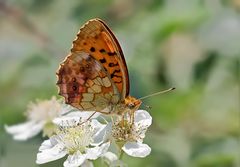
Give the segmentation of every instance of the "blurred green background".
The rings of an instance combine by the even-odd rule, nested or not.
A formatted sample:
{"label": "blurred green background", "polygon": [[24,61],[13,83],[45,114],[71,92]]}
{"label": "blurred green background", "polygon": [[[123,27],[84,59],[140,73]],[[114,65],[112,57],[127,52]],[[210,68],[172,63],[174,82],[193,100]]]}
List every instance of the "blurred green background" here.
{"label": "blurred green background", "polygon": [[[148,157],[143,159],[124,156],[123,160],[131,166],[138,167],[240,167],[240,96],[239,76],[240,70],[240,0],[100,0],[74,0],[70,1],[62,0],[0,0],[0,167],[35,167],[36,154],[42,140],[40,135],[26,142],[14,142],[11,137],[4,132],[3,124],[11,125],[25,121],[24,113],[28,102],[37,98],[42,99],[48,99],[53,95],[57,95],[56,79],[55,72],[59,64],[69,52],[72,41],[82,24],[92,18],[98,17],[106,21],[116,35],[123,49],[130,74],[131,90],[131,95],[139,97],[171,87],[178,88],[173,92],[147,99],[144,103],[152,107],[149,111],[153,117],[153,123],[144,141],[152,147],[152,153]],[[45,167],[62,166],[63,160],[40,166]],[[101,166],[98,161],[95,166]]]}

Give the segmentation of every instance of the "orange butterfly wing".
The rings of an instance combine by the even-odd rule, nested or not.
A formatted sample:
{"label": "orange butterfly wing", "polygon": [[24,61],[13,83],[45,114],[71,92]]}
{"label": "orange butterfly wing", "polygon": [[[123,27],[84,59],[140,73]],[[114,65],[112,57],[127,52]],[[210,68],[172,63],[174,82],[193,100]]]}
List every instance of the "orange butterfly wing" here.
{"label": "orange butterfly wing", "polygon": [[80,109],[100,111],[112,104],[117,104],[129,94],[129,85],[128,72],[122,51],[115,37],[109,28],[100,19],[93,19],[84,25],[80,30],[77,36],[77,39],[73,41],[73,46],[70,54],[61,65],[57,73],[58,79],[57,85],[60,87],[59,94],[65,97],[65,102]]}
{"label": "orange butterfly wing", "polygon": [[110,76],[111,80],[115,83],[121,95],[121,99],[125,99],[125,97],[129,95],[129,81],[128,72],[125,60],[123,54],[122,50],[115,36],[108,27],[102,20],[98,19],[93,19],[88,22],[82,27],[77,35],[77,38],[73,42],[73,46],[71,50],[73,52],[81,51],[90,52],[91,56],[100,62],[103,66]]}
{"label": "orange butterfly wing", "polygon": [[83,52],[79,52],[77,53],[71,53],[64,61],[61,65],[57,73],[58,79],[57,85],[59,86],[59,94],[65,97],[65,102],[79,109],[88,110],[100,111],[104,109],[108,106],[110,102],[114,104],[120,100],[120,96],[116,87],[112,83],[101,64],[93,58],[89,56],[89,53]]}

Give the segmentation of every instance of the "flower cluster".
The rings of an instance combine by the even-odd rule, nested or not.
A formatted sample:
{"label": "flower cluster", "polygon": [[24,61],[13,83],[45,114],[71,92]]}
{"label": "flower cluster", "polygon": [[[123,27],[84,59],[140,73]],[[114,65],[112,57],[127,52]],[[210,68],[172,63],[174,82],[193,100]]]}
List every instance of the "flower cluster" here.
{"label": "flower cluster", "polygon": [[35,103],[31,102],[28,106],[27,112],[25,114],[27,118],[27,122],[21,123],[17,125],[9,126],[5,125],[5,128],[8,133],[12,134],[14,139],[17,140],[26,140],[35,136],[41,132],[42,130],[43,132],[43,136],[50,136],[54,133],[55,127],[55,126],[52,121],[55,118],[71,111],[75,109],[68,105],[63,104],[61,101],[56,99],[56,97],[53,97],[49,100],[42,100],[44,101],[37,100]]}
{"label": "flower cluster", "polygon": [[128,116],[125,120],[119,119],[113,123],[111,131],[111,136],[113,140],[116,144],[121,146],[122,144],[122,150],[129,155],[135,157],[144,157],[151,153],[151,149],[147,144],[143,144],[143,140],[148,127],[152,124],[152,118],[149,113],[143,110],[137,110],[134,114],[134,119],[135,117],[133,124],[131,122],[129,117]]}
{"label": "flower cluster", "polygon": [[[127,166],[121,160],[122,155],[125,153],[130,156],[143,158],[150,154],[151,149],[148,145],[143,143],[147,129],[152,124],[152,118],[148,112],[143,110],[139,110],[135,111],[133,117],[131,117],[127,114],[123,117],[117,117],[119,116],[112,117],[111,121],[106,121],[108,120],[104,115],[98,114],[92,115],[92,112],[81,112],[65,104],[53,97],[51,100],[39,101],[36,103],[31,103],[27,112],[27,122],[17,125],[9,126],[5,126],[7,132],[13,135],[14,139],[19,140],[26,140],[34,136],[43,130],[43,134],[48,136],[49,138],[42,143],[39,149],[36,162],[38,164],[42,164],[56,160],[65,157],[64,167],[93,166],[92,161],[101,158],[103,162],[109,166]],[[88,118],[92,116],[91,119]]]}

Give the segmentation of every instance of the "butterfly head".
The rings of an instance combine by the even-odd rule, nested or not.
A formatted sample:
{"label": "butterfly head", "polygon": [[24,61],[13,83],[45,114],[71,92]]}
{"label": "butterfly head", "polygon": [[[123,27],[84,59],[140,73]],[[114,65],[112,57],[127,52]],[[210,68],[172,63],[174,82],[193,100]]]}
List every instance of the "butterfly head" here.
{"label": "butterfly head", "polygon": [[124,102],[127,108],[129,108],[131,110],[137,110],[140,106],[142,102],[142,101],[131,96],[129,96],[125,98]]}

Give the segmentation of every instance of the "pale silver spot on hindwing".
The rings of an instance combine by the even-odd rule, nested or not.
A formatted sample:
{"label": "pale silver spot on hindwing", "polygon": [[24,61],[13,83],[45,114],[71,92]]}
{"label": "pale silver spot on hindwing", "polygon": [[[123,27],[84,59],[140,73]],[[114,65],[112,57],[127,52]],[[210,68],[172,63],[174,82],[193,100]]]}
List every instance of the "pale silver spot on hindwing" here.
{"label": "pale silver spot on hindwing", "polygon": [[82,96],[82,98],[83,96],[82,101],[88,101],[89,102],[93,100],[94,96],[94,94],[90,93],[83,93]]}
{"label": "pale silver spot on hindwing", "polygon": [[105,87],[110,87],[111,86],[111,82],[108,77],[106,77],[102,79],[102,81]]}
{"label": "pale silver spot on hindwing", "polygon": [[90,88],[96,93],[100,93],[101,91],[101,86],[94,84],[96,85],[94,85]]}
{"label": "pale silver spot on hindwing", "polygon": [[85,109],[88,109],[94,107],[90,102],[81,102],[81,106]]}

